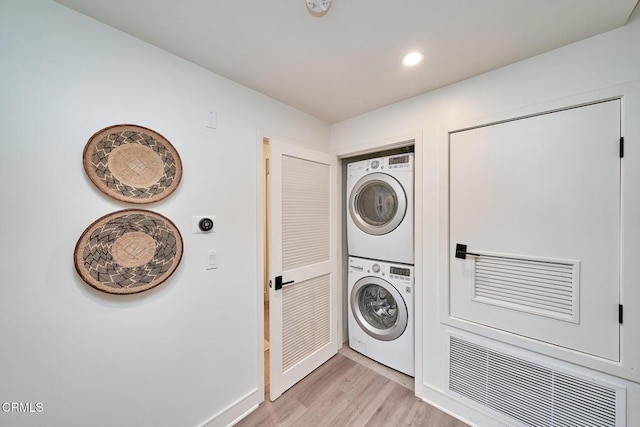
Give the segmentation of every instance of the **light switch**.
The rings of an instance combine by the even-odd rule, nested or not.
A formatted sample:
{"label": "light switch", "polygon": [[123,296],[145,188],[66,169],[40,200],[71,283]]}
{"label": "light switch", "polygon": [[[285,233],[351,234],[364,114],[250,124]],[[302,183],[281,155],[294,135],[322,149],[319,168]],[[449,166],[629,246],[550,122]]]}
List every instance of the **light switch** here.
{"label": "light switch", "polygon": [[218,267],[218,259],[217,250],[211,250],[213,251],[208,251],[206,254],[206,269],[208,270],[213,269],[217,269]]}
{"label": "light switch", "polygon": [[214,111],[205,111],[205,115],[204,119],[205,123],[205,127],[213,129],[217,129],[217,113]]}

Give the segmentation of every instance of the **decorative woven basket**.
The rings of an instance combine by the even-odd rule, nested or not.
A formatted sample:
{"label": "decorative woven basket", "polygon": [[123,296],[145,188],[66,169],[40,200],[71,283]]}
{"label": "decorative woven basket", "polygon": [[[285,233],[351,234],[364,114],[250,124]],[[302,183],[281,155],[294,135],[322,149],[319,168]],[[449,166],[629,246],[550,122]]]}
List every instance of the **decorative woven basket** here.
{"label": "decorative woven basket", "polygon": [[118,200],[137,204],[152,203],[167,197],[177,188],[182,176],[182,164],[178,153],[165,137],[150,129],[132,124],[121,124],[105,128],[95,133],[86,144],[83,153],[83,162],[85,170],[91,181],[104,193]]}
{"label": "decorative woven basket", "polygon": [[159,214],[150,211],[138,209],[126,209],[106,215],[98,219],[85,230],[76,244],[74,255],[75,268],[85,282],[98,290],[114,294],[130,294],[142,292],[157,286],[171,276],[180,263],[183,251],[183,241],[178,229],[170,220]]}

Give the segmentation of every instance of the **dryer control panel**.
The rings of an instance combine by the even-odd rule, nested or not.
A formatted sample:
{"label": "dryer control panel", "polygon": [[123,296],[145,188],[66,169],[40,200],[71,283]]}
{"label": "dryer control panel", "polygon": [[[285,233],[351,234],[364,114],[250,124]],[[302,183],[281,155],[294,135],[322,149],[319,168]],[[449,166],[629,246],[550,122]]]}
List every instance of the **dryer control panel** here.
{"label": "dryer control panel", "polygon": [[411,157],[407,153],[407,155],[394,156],[388,158],[388,165],[389,169],[401,169],[408,168],[412,165],[410,161]]}
{"label": "dryer control panel", "polygon": [[354,162],[347,164],[347,174],[348,178],[358,177],[375,171],[379,172],[390,171],[413,171],[414,154],[412,153],[411,153],[375,158]]}

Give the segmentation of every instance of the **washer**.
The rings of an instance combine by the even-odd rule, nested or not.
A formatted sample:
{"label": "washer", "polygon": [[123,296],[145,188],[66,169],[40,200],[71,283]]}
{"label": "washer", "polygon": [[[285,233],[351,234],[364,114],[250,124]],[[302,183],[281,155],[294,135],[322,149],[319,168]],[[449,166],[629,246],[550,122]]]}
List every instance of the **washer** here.
{"label": "washer", "polygon": [[360,258],[350,257],[348,277],[349,310],[348,315],[349,344],[352,349],[387,366],[414,377],[414,302],[413,298],[414,278],[414,268],[410,266]]}
{"label": "washer", "polygon": [[352,256],[410,264],[414,265],[414,224],[413,201],[414,179],[414,153],[407,153],[398,155],[368,159],[347,164],[347,182],[346,203],[348,207],[347,222],[347,235],[348,253]]}

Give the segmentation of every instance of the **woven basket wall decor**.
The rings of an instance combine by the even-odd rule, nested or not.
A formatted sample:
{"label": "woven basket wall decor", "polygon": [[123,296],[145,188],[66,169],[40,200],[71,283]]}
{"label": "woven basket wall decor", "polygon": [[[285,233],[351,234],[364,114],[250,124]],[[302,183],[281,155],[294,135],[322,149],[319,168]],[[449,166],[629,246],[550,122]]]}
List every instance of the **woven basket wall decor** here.
{"label": "woven basket wall decor", "polygon": [[105,128],[95,133],[88,141],[84,148],[83,157],[84,168],[91,181],[104,193],[118,200],[137,204],[152,203],[167,197],[177,188],[182,176],[182,163],[177,151],[166,138],[153,130],[140,126],[128,124],[121,124]]}
{"label": "woven basket wall decor", "polygon": [[91,286],[101,291],[113,294],[130,294],[142,292],[157,286],[171,276],[180,263],[183,251],[183,241],[178,229],[168,218],[154,212],[138,209],[126,209],[106,215],[98,219],[85,230],[77,242],[74,253],[74,262],[76,270],[84,281]]}

